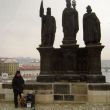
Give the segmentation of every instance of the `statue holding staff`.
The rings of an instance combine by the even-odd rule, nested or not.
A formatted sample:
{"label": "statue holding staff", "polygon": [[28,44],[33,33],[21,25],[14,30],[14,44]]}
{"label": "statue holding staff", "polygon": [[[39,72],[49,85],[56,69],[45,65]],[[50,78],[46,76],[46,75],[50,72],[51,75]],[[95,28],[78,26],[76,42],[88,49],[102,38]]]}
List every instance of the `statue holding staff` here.
{"label": "statue holding staff", "polygon": [[42,20],[41,35],[41,45],[39,46],[44,47],[53,47],[55,37],[56,27],[56,22],[54,17],[52,16],[51,15],[51,8],[47,8],[47,13],[48,14],[44,15],[43,0],[41,3],[40,12],[40,16]]}

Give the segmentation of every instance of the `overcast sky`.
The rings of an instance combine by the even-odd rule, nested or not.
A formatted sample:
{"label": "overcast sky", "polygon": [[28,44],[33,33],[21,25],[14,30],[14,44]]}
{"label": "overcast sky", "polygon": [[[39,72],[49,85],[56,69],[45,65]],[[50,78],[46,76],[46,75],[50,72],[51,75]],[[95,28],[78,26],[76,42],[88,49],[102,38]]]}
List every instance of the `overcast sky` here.
{"label": "overcast sky", "polygon": [[[41,33],[41,20],[39,16],[39,11],[41,0],[0,0],[0,56],[3,57],[19,57],[21,56],[26,57],[30,57],[39,58],[39,54],[37,50],[36,51],[36,47],[38,47],[40,43]],[[77,35],[77,42],[81,48],[85,46],[83,42],[82,21],[83,15],[86,11],[86,9],[87,5],[91,5],[93,12],[95,12],[99,19],[100,19],[101,25],[101,32],[102,36],[101,41],[102,45],[105,45],[105,47],[102,52],[102,59],[110,59],[110,0],[76,0],[77,4],[77,6],[76,7],[79,14],[79,31]],[[44,0],[44,4],[45,12],[46,14],[46,8],[51,6],[52,14],[55,17],[56,21],[57,28],[55,40],[54,47],[59,47],[62,43],[63,36],[62,29],[61,18],[62,20],[62,12],[66,5],[66,4],[65,0]]]}

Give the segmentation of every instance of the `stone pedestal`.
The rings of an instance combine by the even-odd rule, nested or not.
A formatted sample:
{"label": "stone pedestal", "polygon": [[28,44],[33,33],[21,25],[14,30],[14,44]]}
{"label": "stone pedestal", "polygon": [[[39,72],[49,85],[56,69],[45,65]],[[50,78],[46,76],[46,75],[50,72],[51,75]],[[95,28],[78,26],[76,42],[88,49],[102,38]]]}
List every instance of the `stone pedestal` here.
{"label": "stone pedestal", "polygon": [[64,67],[65,69],[63,70],[67,73],[65,74],[76,74],[77,76],[77,53],[79,46],[77,45],[61,45],[62,55],[63,55]]}
{"label": "stone pedestal", "polygon": [[80,49],[78,45],[70,45],[64,44],[60,46],[62,47],[61,48],[43,47],[37,48],[40,53],[41,61],[40,60],[40,65],[41,69],[40,74],[37,78],[37,81],[40,82],[75,82],[79,82],[96,83],[104,83],[105,81],[105,76],[102,75],[101,68],[101,52],[104,47],[105,46],[99,45],[88,46]]}
{"label": "stone pedestal", "polygon": [[51,63],[52,65],[52,60],[54,49],[55,48],[45,47],[39,47],[41,48],[37,48],[40,54],[40,70],[41,74],[46,74],[46,75],[50,74],[50,73],[52,70],[51,65],[52,67]]}
{"label": "stone pedestal", "polygon": [[37,48],[40,54],[40,74],[37,78],[37,81],[44,81],[48,82],[49,78],[51,78],[51,81],[54,74],[52,74],[52,60],[54,52],[54,48],[52,47],[39,47],[41,48]]}
{"label": "stone pedestal", "polygon": [[91,74],[97,75],[101,75],[102,74],[101,69],[101,52],[104,47],[104,46],[99,45],[95,45],[93,46],[87,46],[86,48],[88,53],[87,58],[88,56],[88,70],[89,74],[88,72],[89,76]]}
{"label": "stone pedestal", "polygon": [[43,47],[37,48],[40,53],[41,60],[40,63],[41,69],[40,74],[37,78],[37,81],[40,82],[60,82],[64,81],[71,82],[78,82],[80,81],[80,77],[77,73],[77,57],[78,45],[62,45],[61,48],[55,48],[45,47],[47,48]]}
{"label": "stone pedestal", "polygon": [[99,45],[94,45],[92,46],[88,46],[84,49],[87,49],[87,54],[88,52],[87,57],[88,61],[87,65],[88,63],[87,68],[88,72],[87,77],[87,82],[93,82],[98,83],[105,82],[105,76],[102,75],[101,68],[101,52],[104,47],[105,46]]}
{"label": "stone pedestal", "polygon": [[105,46],[99,45],[91,45],[93,46],[88,46],[84,48],[79,48],[77,54],[77,72],[80,76],[81,82],[96,83],[104,83],[105,81],[105,76],[102,75],[101,68],[101,52],[104,47]]}

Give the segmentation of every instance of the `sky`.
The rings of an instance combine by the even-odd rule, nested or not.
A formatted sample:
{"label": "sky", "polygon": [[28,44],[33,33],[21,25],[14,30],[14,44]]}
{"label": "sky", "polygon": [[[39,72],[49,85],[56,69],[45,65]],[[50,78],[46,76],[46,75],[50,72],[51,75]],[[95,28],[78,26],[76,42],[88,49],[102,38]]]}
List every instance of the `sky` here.
{"label": "sky", "polygon": [[[39,11],[41,0],[0,0],[0,57],[28,57],[39,58],[39,52],[35,49],[40,46],[41,40],[41,19],[39,16]],[[83,33],[82,22],[83,16],[86,11],[86,6],[91,5],[93,12],[95,12],[101,23],[101,44],[105,46],[103,50],[102,51],[102,59],[110,59],[110,33],[110,0],[76,0],[77,5],[76,8],[79,14],[79,30],[77,34],[77,44],[81,47],[85,47],[83,40]],[[65,0],[43,0],[44,2],[44,12],[46,15],[46,8],[51,6],[52,16],[55,16],[57,28],[56,33],[54,45],[55,48],[59,48],[62,43],[63,36],[62,27],[62,12],[66,6],[66,4]]]}

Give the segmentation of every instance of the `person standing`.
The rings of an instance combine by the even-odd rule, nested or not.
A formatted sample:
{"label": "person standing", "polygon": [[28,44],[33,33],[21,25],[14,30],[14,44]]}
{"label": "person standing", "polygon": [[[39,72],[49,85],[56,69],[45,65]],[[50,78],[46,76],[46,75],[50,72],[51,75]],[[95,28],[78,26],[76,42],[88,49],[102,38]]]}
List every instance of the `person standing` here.
{"label": "person standing", "polygon": [[12,81],[12,85],[14,94],[14,100],[15,108],[19,107],[18,106],[18,96],[22,97],[21,96],[21,93],[23,93],[24,85],[24,80],[20,73],[20,71],[16,71],[16,73]]}

